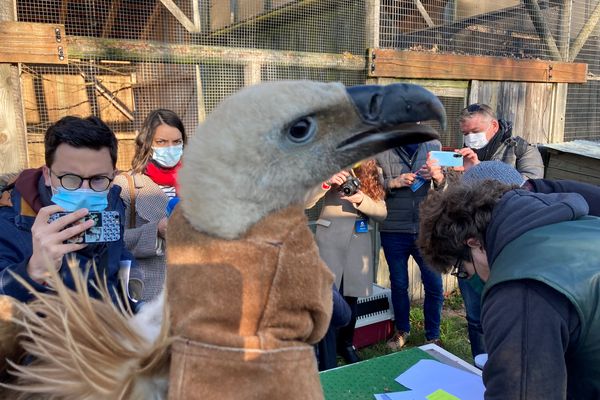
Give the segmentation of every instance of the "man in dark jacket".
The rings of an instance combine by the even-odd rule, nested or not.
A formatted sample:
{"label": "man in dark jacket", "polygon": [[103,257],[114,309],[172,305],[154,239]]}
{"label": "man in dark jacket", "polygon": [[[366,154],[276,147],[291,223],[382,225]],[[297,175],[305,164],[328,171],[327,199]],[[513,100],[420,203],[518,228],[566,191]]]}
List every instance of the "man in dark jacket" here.
{"label": "man in dark jacket", "polygon": [[442,149],[439,141],[435,140],[415,145],[407,145],[386,151],[378,155],[376,159],[383,172],[384,184],[386,195],[387,219],[380,225],[381,243],[389,269],[396,331],[387,344],[391,349],[398,350],[404,346],[410,331],[409,311],[410,313],[408,260],[411,255],[417,263],[421,273],[421,280],[425,289],[424,310],[425,337],[428,342],[439,342],[441,314],[444,299],[441,275],[429,269],[420,254],[416,244],[419,222],[419,204],[427,195],[431,186],[443,184],[444,176],[439,166],[432,166],[428,159],[428,152]]}
{"label": "man in dark jacket", "polygon": [[[120,294],[119,275],[120,267],[133,264],[133,256],[123,247],[123,225],[120,226],[121,239],[111,242],[86,244],[80,243],[69,243],[68,239],[78,236],[96,224],[93,220],[78,222],[92,211],[114,210],[124,219],[124,207],[119,195],[120,188],[112,187],[117,157],[117,140],[113,132],[100,119],[93,117],[83,119],[75,117],[65,117],[47,129],[45,136],[45,164],[42,168],[25,170],[16,178],[10,199],[11,206],[0,207],[0,295],[7,295],[25,302],[32,299],[32,295],[12,274],[18,275],[40,292],[47,291],[48,268],[54,268],[69,287],[74,287],[68,264],[68,256],[74,256],[82,270],[93,264],[101,277],[105,277],[109,288],[115,297]],[[49,218],[57,212],[70,212],[50,223]],[[90,283],[89,290],[93,296],[97,293]],[[90,282],[95,278],[93,269],[90,273]]]}
{"label": "man in dark jacket", "polygon": [[424,258],[438,271],[453,270],[454,274],[468,282],[482,297],[482,318],[485,340],[489,356],[483,372],[487,400],[536,399],[600,399],[600,309],[597,305],[600,301],[600,219],[589,215],[588,204],[581,195],[573,193],[533,193],[494,181],[486,181],[477,185],[460,184],[430,195],[422,205],[419,244]]}

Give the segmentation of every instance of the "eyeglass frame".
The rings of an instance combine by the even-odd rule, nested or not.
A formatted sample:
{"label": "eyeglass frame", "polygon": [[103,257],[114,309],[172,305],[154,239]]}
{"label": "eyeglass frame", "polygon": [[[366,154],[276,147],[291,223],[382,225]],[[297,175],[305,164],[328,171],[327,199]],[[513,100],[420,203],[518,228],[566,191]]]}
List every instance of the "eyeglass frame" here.
{"label": "eyeglass frame", "polygon": [[[102,192],[108,190],[110,186],[114,179],[108,176],[104,175],[96,175],[89,177],[84,178],[76,174],[71,173],[67,173],[59,176],[51,170],[49,170],[51,174],[53,174],[57,177],[62,188],[66,190],[73,191],[80,189],[85,181],[87,181],[89,188],[95,192]],[[72,176],[80,179],[80,184],[75,188],[69,188],[64,185],[62,181],[65,176]],[[104,178],[108,180],[108,182],[105,188],[100,190],[96,190],[92,185],[92,180],[99,178]]]}
{"label": "eyeglass frame", "polygon": [[469,278],[469,274],[468,273],[464,268],[464,261],[465,261],[463,256],[459,256],[453,266],[453,270],[449,273],[453,276],[455,276],[459,279],[465,279]]}

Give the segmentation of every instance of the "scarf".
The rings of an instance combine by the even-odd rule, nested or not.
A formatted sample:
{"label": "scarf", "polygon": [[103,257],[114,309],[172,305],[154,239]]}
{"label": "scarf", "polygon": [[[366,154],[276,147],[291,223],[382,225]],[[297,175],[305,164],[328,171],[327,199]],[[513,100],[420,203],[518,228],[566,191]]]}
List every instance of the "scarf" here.
{"label": "scarf", "polygon": [[177,177],[177,173],[181,166],[181,160],[178,164],[171,168],[165,168],[156,164],[155,162],[151,161],[146,165],[144,173],[148,176],[157,184],[163,186],[168,186],[175,187],[178,192]]}

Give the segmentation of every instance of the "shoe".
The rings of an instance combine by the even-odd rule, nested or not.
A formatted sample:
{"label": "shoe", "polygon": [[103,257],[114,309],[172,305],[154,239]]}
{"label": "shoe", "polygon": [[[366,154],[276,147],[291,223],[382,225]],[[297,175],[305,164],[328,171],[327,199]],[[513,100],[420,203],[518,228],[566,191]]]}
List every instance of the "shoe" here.
{"label": "shoe", "polygon": [[425,344],[434,344],[438,346],[443,348],[443,346],[442,342],[440,338],[437,338],[433,339],[427,340],[426,339]]}
{"label": "shoe", "polygon": [[387,341],[387,345],[390,349],[395,350],[399,350],[403,347],[404,347],[407,341],[409,334],[409,332],[396,331],[392,338]]}
{"label": "shoe", "polygon": [[347,346],[349,347],[342,348],[340,352],[339,351],[340,354],[347,364],[352,364],[361,361],[360,357],[358,355],[354,346]]}

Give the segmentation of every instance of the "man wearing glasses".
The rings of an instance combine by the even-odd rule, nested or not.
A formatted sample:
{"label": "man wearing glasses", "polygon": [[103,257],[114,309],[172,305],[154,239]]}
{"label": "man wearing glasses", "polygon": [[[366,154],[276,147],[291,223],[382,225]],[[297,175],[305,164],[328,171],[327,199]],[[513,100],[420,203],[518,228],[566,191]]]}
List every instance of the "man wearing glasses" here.
{"label": "man wearing glasses", "polygon": [[536,179],[543,178],[544,168],[541,156],[537,148],[528,144],[526,140],[518,136],[512,136],[512,122],[501,119],[497,119],[495,113],[488,105],[475,103],[470,105],[461,111],[459,118],[459,126],[464,139],[464,148],[459,150],[464,158],[465,169],[482,161],[498,160],[506,163],[517,169],[526,179]]}
{"label": "man wearing glasses", "polygon": [[[497,119],[496,114],[488,105],[476,103],[470,105],[461,111],[459,118],[459,126],[464,139],[464,148],[458,150],[463,156],[465,171],[481,162],[494,160],[501,161],[514,168],[526,179],[538,179],[543,178],[544,168],[541,156],[537,148],[528,144],[526,140],[512,134],[512,123],[501,119]],[[463,281],[459,279],[459,287],[464,300],[467,317],[470,343],[473,357],[486,352],[483,340],[483,334],[480,319],[481,310],[479,296]]]}
{"label": "man wearing glasses", "polygon": [[484,185],[457,184],[443,192],[432,193],[422,204],[419,243],[423,257],[438,272],[452,271],[461,280],[467,281],[480,296],[482,303],[482,320],[486,345],[489,356],[483,370],[486,400],[535,399],[600,399],[600,242],[600,218],[589,215],[589,205],[579,193],[534,193],[495,181],[486,181]]}
{"label": "man wearing glasses", "polygon": [[[123,263],[131,265],[133,257],[124,249],[122,224],[120,228],[121,238],[116,241],[84,244],[72,239],[93,227],[96,222],[93,218],[79,224],[81,219],[91,212],[117,211],[123,221],[124,207],[119,196],[120,188],[112,186],[117,158],[117,139],[109,127],[96,117],[82,118],[67,116],[49,127],[45,135],[45,166],[23,171],[15,182],[11,194],[12,207],[0,207],[0,294],[10,296],[24,302],[32,299],[31,293],[12,276],[11,272],[21,277],[41,293],[47,291],[48,268],[55,268],[68,287],[75,287],[66,262],[73,255],[82,269],[94,264],[100,277],[105,277],[109,288],[116,300],[116,293],[122,293],[119,284],[119,270]],[[54,221],[48,219],[59,211],[67,213]],[[89,288],[92,295],[98,294],[90,283]],[[90,282],[95,278],[93,269],[90,273]]]}

